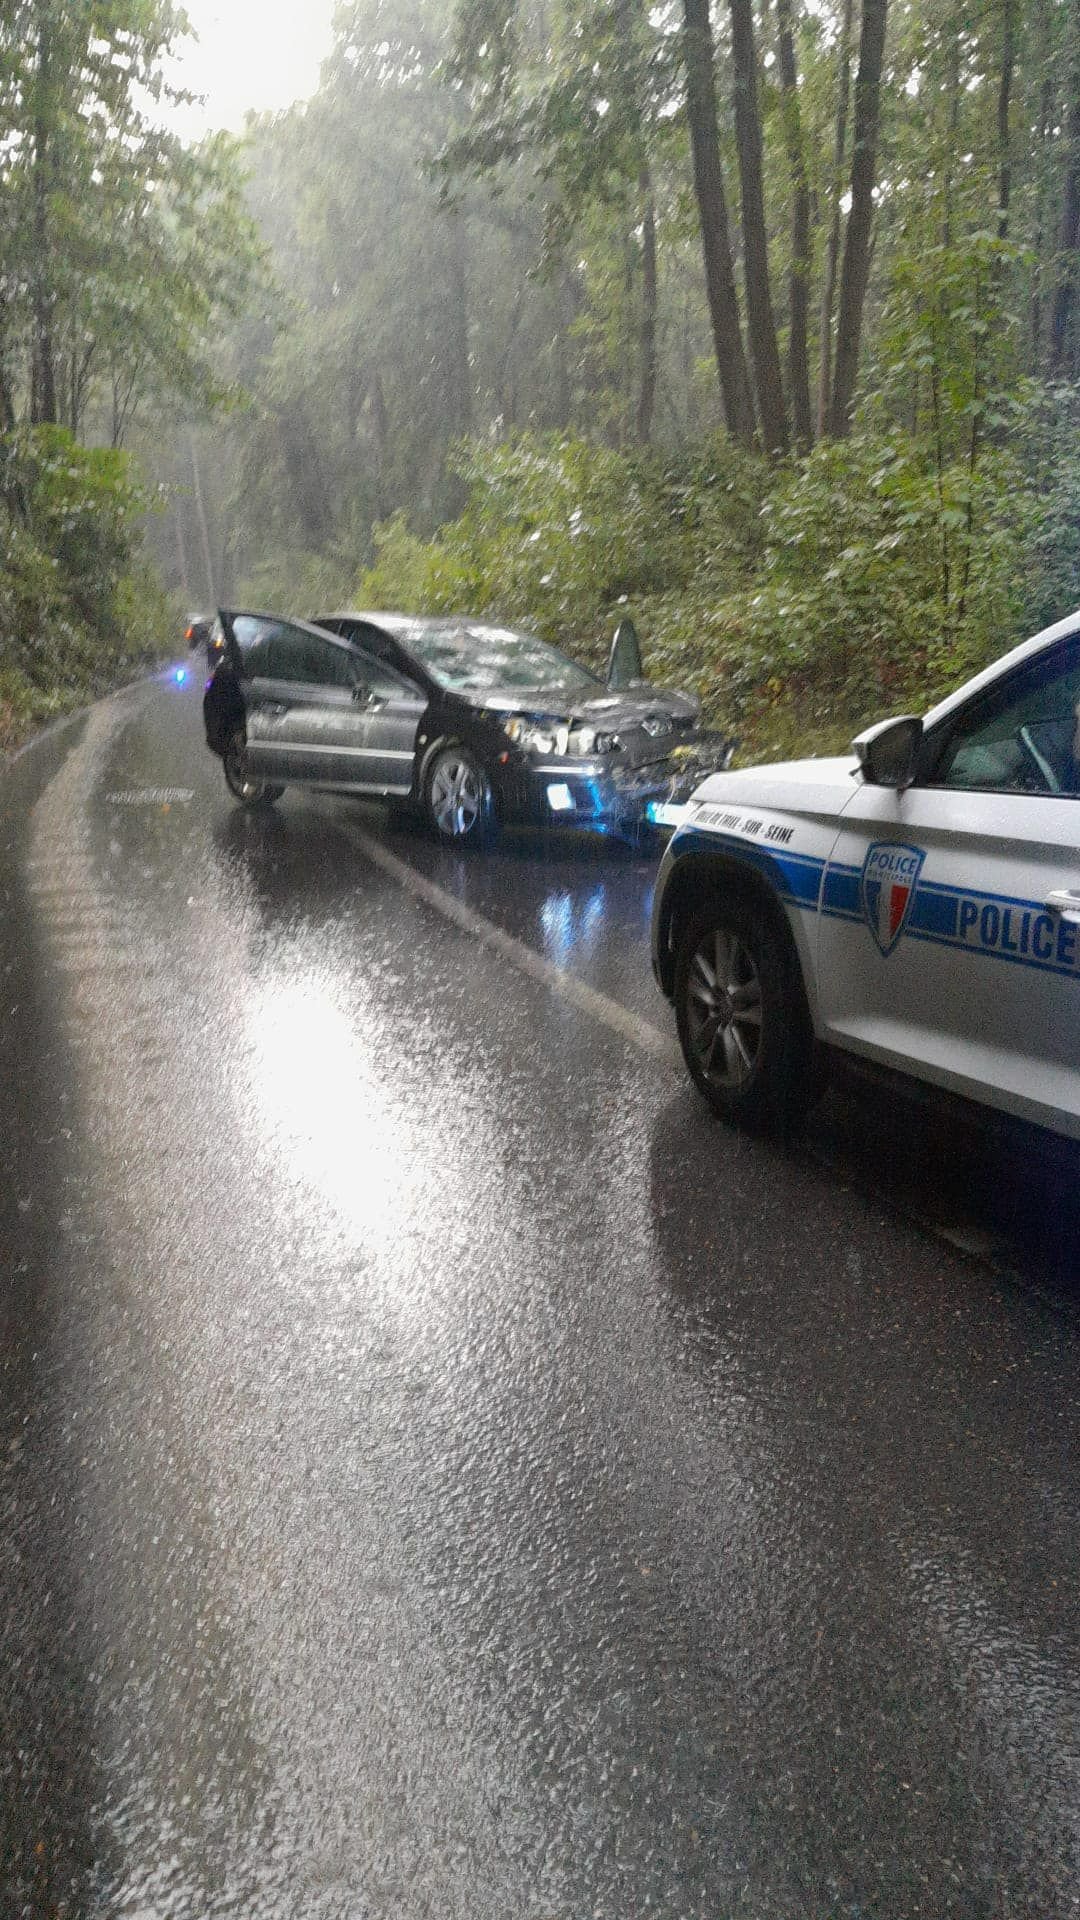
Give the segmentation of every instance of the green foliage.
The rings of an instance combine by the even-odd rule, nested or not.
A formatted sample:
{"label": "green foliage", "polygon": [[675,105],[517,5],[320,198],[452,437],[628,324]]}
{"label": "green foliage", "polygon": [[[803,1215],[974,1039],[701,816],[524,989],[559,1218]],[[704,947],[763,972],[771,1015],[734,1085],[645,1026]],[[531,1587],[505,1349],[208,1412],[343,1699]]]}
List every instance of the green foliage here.
{"label": "green foliage", "polygon": [[139,410],[179,402],[206,408],[222,397],[212,361],[222,318],[235,317],[257,281],[260,254],[244,201],[236,144],[220,135],[191,150],[154,118],[154,103],[178,98],[163,79],[163,67],[188,29],[182,12],[166,0],[14,0],[0,11],[0,424],[22,416],[37,423],[58,421],[76,433],[88,424],[118,445]]}
{"label": "green foliage", "polygon": [[629,607],[641,626],[651,677],[694,687],[714,724],[741,735],[747,757],[844,746],[857,727],[892,710],[921,709],[1009,646],[1034,616],[1065,611],[1076,590],[1052,567],[1031,558],[1048,504],[1058,526],[1077,491],[1060,466],[1041,474],[997,449],[973,473],[960,458],[942,472],[920,443],[896,430],[858,434],[772,468],[716,439],[678,461],[601,449],[566,437],[523,436],[510,445],[462,449],[458,466],[470,489],[464,512],[432,541],[420,539],[399,515],[377,531],[377,563],[354,584],[356,602],[430,612],[469,609],[524,623],[584,658],[600,661],[615,618]]}
{"label": "green foliage", "polygon": [[[1076,598],[1080,564],[1080,413],[1071,387],[1038,384],[1080,369],[1080,315],[1070,211],[1080,198],[1073,0],[895,0],[889,18],[868,283],[853,303],[840,300],[853,171],[862,0],[756,8],[769,271],[781,349],[792,329],[796,230],[791,139],[797,98],[801,157],[815,210],[805,271],[812,416],[830,419],[828,375],[842,343],[861,346],[851,437],[770,467],[714,436],[720,400],[703,278],[701,213],[688,139],[684,5],[649,10],[624,0],[345,0],[315,98],[251,127],[251,206],[274,253],[281,289],[232,331],[226,373],[251,393],[203,464],[209,536],[181,516],[162,538],[163,559],[242,582],[242,598],[305,612],[331,601],[496,612],[598,661],[620,608],[638,613],[657,674],[698,687],[711,717],[760,754],[842,743],[859,723],[890,708],[918,707]],[[713,9],[721,152],[735,231],[741,180],[727,7]],[[797,85],[782,84],[777,27],[790,16]],[[186,450],[165,449],[178,501],[192,486]]]}
{"label": "green foliage", "polygon": [[377,533],[378,563],[361,581],[365,601],[442,610],[463,606],[530,623],[556,644],[598,649],[613,607],[689,584],[706,558],[713,576],[742,568],[753,538],[764,473],[760,463],[719,439],[697,456],[678,462],[645,452],[622,454],[567,436],[525,434],[497,447],[460,447],[455,468],[469,490],[464,512],[428,544],[414,538],[400,516]]}
{"label": "green foliage", "polygon": [[765,546],[752,588],[715,610],[723,641],[717,659],[722,697],[734,725],[758,753],[784,752],[809,745],[842,745],[862,723],[891,711],[920,710],[1018,638],[1025,604],[1025,580],[1016,560],[1031,513],[1031,495],[1015,462],[1003,455],[986,462],[973,479],[965,462],[940,472],[919,446],[895,431],[885,437],[865,433],[840,444],[826,444],[779,472],[764,509]]}
{"label": "green foliage", "polygon": [[[225,398],[216,360],[221,319],[235,317],[258,281],[260,253],[246,208],[236,144],[218,136],[191,150],[156,121],[156,105],[177,97],[164,79],[165,66],[187,28],[182,10],[167,0],[13,0],[0,10],[0,738],[6,742],[34,718],[104,689],[175,635],[175,621],[139,554],[147,501],[118,447],[140,413],[158,420],[183,408],[211,409]],[[112,447],[80,446],[83,433]]]}
{"label": "green foliage", "polygon": [[18,429],[0,436],[0,746],[10,745],[32,722],[103,691],[155,653],[176,631],[160,586],[138,560],[139,519],[147,504],[126,456],[109,450],[81,448],[63,428]]}

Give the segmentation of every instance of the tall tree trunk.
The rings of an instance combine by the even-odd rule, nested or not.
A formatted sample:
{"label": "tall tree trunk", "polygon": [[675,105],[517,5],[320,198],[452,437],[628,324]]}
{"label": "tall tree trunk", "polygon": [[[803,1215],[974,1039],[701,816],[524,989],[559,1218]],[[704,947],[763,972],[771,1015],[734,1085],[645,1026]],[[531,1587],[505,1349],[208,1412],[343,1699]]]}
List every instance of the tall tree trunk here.
{"label": "tall tree trunk", "polygon": [[851,40],[853,0],[845,0],[838,53],[837,103],[835,130],[833,177],[830,186],[830,219],[819,324],[818,432],[822,436],[827,432],[831,400],[833,326],[842,224],[842,202],[847,142],[847,124],[850,94]]}
{"label": "tall tree trunk", "polygon": [[53,299],[50,284],[51,257],[50,196],[52,157],[50,141],[52,68],[49,26],[44,5],[39,4],[37,11],[35,92],[33,116],[32,157],[34,257],[32,302],[33,316],[33,341],[31,419],[36,424],[54,424],[58,418],[53,336]]}
{"label": "tall tree trunk", "polygon": [[683,0],[685,29],[684,40],[688,121],[705,269],[706,289],[725,419],[730,434],[744,445],[753,443],[755,427],[754,412],[739,315],[731,247],[726,195],[720,154],[713,43],[708,0]]}
{"label": "tall tree trunk", "polygon": [[494,382],[494,394],[499,423],[503,428],[515,425],[516,400],[512,369],[515,343],[524,310],[528,283],[524,278],[519,281],[516,291],[505,342],[503,346],[499,370]]}
{"label": "tall tree trunk", "polygon": [[808,355],[808,307],[811,264],[810,197],[799,99],[791,0],[776,0],[779,61],[783,103],[783,122],[792,187],[792,259],[789,299],[789,384],[795,439],[800,450],[808,450],[813,440]]}
{"label": "tall tree trunk", "polygon": [[858,372],[863,317],[869,272],[877,141],[880,121],[880,86],[884,49],[888,0],[863,0],[858,73],[855,86],[851,197],[841,276],[834,377],[828,429],[835,438],[845,437],[849,430]]}
{"label": "tall tree trunk", "polygon": [[184,538],[182,501],[178,495],[174,493],[172,504],[175,535],[178,575],[186,608],[191,609],[192,602],[186,546]]}
{"label": "tall tree trunk", "polygon": [[1054,115],[1056,87],[1054,66],[1050,56],[1051,27],[1050,0],[1040,0],[1039,13],[1038,57],[1042,75],[1039,93],[1039,117],[1036,155],[1035,220],[1033,282],[1030,315],[1030,359],[1032,368],[1036,367],[1040,358],[1043,328],[1043,290],[1045,267],[1044,253],[1047,217],[1047,154]]}
{"label": "tall tree trunk", "polygon": [[741,190],[740,196],[749,338],[763,439],[768,453],[785,453],[789,447],[789,434],[771,291],[764,198],[761,122],[758,107],[758,76],[753,27],[752,0],[729,0],[732,35],[734,112]]}
{"label": "tall tree trunk", "polygon": [[1058,235],[1058,267],[1050,320],[1050,366],[1053,373],[1061,372],[1065,360],[1076,287],[1076,253],[1080,230],[1080,0],[1073,0],[1067,85],[1068,89],[1066,125],[1066,161]]}
{"label": "tall tree trunk", "polygon": [[998,186],[998,238],[1002,243],[1007,239],[1012,178],[1010,122],[1011,95],[1016,56],[1017,0],[1002,0],[1002,48],[997,107]]}
{"label": "tall tree trunk", "polygon": [[953,161],[959,152],[960,99],[961,94],[960,47],[958,22],[955,18],[941,29],[948,45],[948,67],[946,92],[947,110],[947,136],[943,174],[943,200],[942,245],[946,252],[951,248],[953,237]]}
{"label": "tall tree trunk", "polygon": [[209,608],[216,609],[217,602],[208,526],[203,495],[200,465],[194,432],[189,432],[188,439],[194,486],[194,496],[207,588]]}
{"label": "tall tree trunk", "polygon": [[[325,548],[333,529],[334,517],[321,449],[310,421],[303,393],[294,391],[278,412],[281,452],[289,484],[289,502],[299,522],[304,542],[309,549],[318,552]],[[197,480],[196,501],[201,498]]]}
{"label": "tall tree trunk", "polygon": [[447,311],[446,375],[451,429],[455,434],[464,435],[470,432],[473,424],[473,388],[468,336],[468,319],[467,234],[464,217],[457,209],[445,215],[449,222],[449,297]]}
{"label": "tall tree trunk", "polygon": [[658,371],[657,325],[658,291],[656,212],[651,170],[643,159],[639,173],[639,191],[642,220],[642,299],[641,303],[639,381],[636,433],[638,443],[647,444],[651,439]]}
{"label": "tall tree trunk", "polygon": [[386,480],[390,442],[390,422],[383,384],[379,367],[375,366],[369,382],[369,403],[371,427],[375,445],[376,473],[375,497],[377,516],[379,520],[387,518],[391,509],[386,490]]}
{"label": "tall tree trunk", "polygon": [[570,346],[572,325],[577,315],[578,300],[572,273],[562,269],[559,274],[555,304],[555,323],[554,346],[556,381],[555,388],[555,415],[553,424],[560,430],[565,430],[573,419],[575,398]]}
{"label": "tall tree trunk", "polygon": [[8,358],[8,319],[6,298],[0,293],[0,432],[10,432],[15,426],[15,404]]}

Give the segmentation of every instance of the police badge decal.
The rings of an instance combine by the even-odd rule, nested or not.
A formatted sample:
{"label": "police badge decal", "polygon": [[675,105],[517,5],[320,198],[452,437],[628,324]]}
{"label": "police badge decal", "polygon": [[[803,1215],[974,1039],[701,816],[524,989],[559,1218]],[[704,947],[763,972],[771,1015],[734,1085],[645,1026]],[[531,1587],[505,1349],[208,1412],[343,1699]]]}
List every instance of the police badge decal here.
{"label": "police badge decal", "polygon": [[918,879],[925,857],[924,851],[909,845],[889,842],[874,843],[869,847],[863,864],[860,891],[863,914],[881,954],[886,958],[897,945],[908,921]]}

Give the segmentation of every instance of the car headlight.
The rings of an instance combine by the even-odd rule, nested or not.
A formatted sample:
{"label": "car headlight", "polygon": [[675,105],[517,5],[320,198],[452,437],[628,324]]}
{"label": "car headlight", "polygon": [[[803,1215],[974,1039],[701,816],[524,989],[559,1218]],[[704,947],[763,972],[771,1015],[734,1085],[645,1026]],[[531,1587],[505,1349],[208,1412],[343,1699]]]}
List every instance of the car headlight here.
{"label": "car headlight", "polygon": [[571,728],[565,720],[543,716],[515,715],[504,720],[504,729],[511,741],[521,749],[543,755],[585,757],[595,753],[605,754],[618,747],[617,735],[602,733],[587,725]]}
{"label": "car headlight", "polygon": [[513,715],[504,722],[505,731],[513,743],[526,751],[530,751],[543,755],[564,755],[568,752],[569,728],[566,722],[544,716]]}

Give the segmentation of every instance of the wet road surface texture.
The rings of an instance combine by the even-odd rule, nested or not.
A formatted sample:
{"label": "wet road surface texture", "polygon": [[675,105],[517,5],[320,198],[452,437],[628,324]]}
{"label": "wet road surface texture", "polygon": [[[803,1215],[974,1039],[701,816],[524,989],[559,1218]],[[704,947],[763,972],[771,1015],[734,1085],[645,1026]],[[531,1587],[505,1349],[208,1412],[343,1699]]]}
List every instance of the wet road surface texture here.
{"label": "wet road surface texture", "polygon": [[977,1141],[860,1088],[832,1094],[803,1141],[786,1150],[739,1138],[712,1120],[684,1077],[647,963],[652,861],[603,844],[511,835],[491,858],[463,860],[352,801],[290,795],[269,818],[236,810],[201,740],[198,689],[160,679],[71,721],[21,757],[0,783],[2,1142],[0,1146],[0,1914],[142,1920],[629,1920],[644,1913],[699,1920],[912,1920],[912,1916],[1048,1920],[1080,1911],[1080,1689],[1075,1502],[1078,1343],[1073,1167]]}

